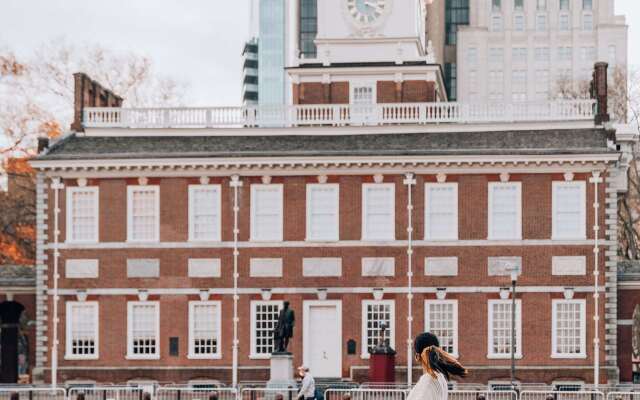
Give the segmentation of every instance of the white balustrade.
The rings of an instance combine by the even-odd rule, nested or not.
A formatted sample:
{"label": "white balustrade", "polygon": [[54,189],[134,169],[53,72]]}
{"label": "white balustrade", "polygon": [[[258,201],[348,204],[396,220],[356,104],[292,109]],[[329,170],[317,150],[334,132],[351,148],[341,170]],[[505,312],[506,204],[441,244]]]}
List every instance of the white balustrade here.
{"label": "white balustrade", "polygon": [[403,124],[531,122],[554,121],[570,121],[593,120],[595,111],[595,100],[560,100],[551,102],[517,103],[387,103],[364,105],[335,104],[247,107],[177,108],[85,108],[84,125],[89,128],[208,128],[277,127],[332,126],[371,126]]}

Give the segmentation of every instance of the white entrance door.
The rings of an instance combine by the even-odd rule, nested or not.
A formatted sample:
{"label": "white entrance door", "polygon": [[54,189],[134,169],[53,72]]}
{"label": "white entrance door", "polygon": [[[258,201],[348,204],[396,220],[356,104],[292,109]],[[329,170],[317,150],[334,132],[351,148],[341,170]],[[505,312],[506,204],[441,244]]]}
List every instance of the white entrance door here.
{"label": "white entrance door", "polygon": [[305,301],[304,306],[304,330],[303,334],[304,356],[304,363],[310,368],[311,374],[315,377],[342,377],[342,351],[341,344],[342,340],[341,305],[340,301]]}

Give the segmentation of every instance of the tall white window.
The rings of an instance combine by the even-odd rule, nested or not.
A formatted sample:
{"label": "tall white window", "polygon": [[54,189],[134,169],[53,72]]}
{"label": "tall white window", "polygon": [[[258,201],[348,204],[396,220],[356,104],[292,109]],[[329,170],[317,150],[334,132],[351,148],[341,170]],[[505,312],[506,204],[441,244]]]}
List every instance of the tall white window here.
{"label": "tall white window", "polygon": [[477,63],[477,48],[473,47],[471,47],[467,49],[467,60],[468,64],[473,65]]}
{"label": "tall white window", "polygon": [[[489,300],[488,305],[489,309],[488,318],[488,358],[510,358],[512,349],[512,300]],[[515,357],[522,357],[521,321],[521,300],[516,300],[515,325]]]}
{"label": "tall white window", "polygon": [[572,61],[572,47],[558,47],[557,52],[558,50],[558,55],[559,61],[563,61],[568,62]]}
{"label": "tall white window", "polygon": [[516,14],[515,16],[514,14],[514,30],[518,32],[523,32],[525,29],[525,19],[524,15],[520,14]]}
{"label": "tall white window", "polygon": [[502,3],[502,1],[500,0],[492,0],[492,9],[494,12],[498,12],[501,11]]}
{"label": "tall white window", "polygon": [[583,10],[592,10],[593,8],[593,0],[582,0],[583,6]]}
{"label": "tall white window", "polygon": [[609,45],[608,48],[608,59],[609,67],[612,69],[611,67],[615,67],[617,60],[617,55],[616,46],[614,45]]}
{"label": "tall white window", "polygon": [[537,14],[536,17],[536,31],[541,32],[546,31],[547,29],[547,15],[545,14]]}
{"label": "tall white window", "polygon": [[362,199],[363,203],[362,210],[362,230],[363,240],[395,240],[395,186],[392,182],[386,184],[363,184],[362,187],[363,194]]}
{"label": "tall white window", "polygon": [[504,72],[501,70],[493,70],[489,72],[489,98],[491,102],[502,102],[504,99]]}
{"label": "tall white window", "polygon": [[539,47],[535,48],[535,61],[538,63],[548,63],[550,60],[550,54],[549,47]]}
{"label": "tall white window", "polygon": [[489,62],[493,64],[498,64],[502,65],[504,62],[504,48],[493,47],[489,49]]}
{"label": "tall white window", "polygon": [[527,100],[527,70],[512,70],[512,101],[517,102],[522,102]]}
{"label": "tall white window", "polygon": [[194,241],[221,241],[221,221],[220,217],[221,213],[221,190],[220,185],[189,185],[189,240]]}
{"label": "tall white window", "polygon": [[580,300],[552,300],[552,357],[557,358],[582,358],[586,357],[586,314],[585,316],[586,301],[582,299]]}
{"label": "tall white window", "polygon": [[495,32],[499,32],[503,30],[503,20],[501,15],[497,14],[493,14],[491,17],[491,31]]}
{"label": "tall white window", "polygon": [[339,238],[339,184],[307,184],[307,205],[306,224],[307,240],[332,241],[337,241]]}
{"label": "tall white window", "polygon": [[536,70],[536,96],[538,100],[547,100],[549,97],[549,89],[550,85],[549,76],[549,70],[545,69]]}
{"label": "tall white window", "polygon": [[268,358],[274,349],[273,331],[277,322],[282,303],[281,301],[251,301],[251,358]]}
{"label": "tall white window", "polygon": [[593,14],[589,12],[590,13],[584,13],[583,16],[583,30],[588,31],[592,31],[593,29]]}
{"label": "tall white window", "polygon": [[546,11],[547,9],[547,0],[536,0],[536,9],[539,11]]}
{"label": "tall white window", "polygon": [[136,301],[134,302],[128,302],[128,310],[127,321],[128,333],[127,337],[128,349],[127,359],[159,359],[159,347],[160,332],[159,327],[160,322],[159,313],[159,303],[152,301]]}
{"label": "tall white window", "polygon": [[513,62],[518,63],[526,63],[527,61],[527,48],[521,47],[514,47],[512,50],[512,56]]}
{"label": "tall white window", "polygon": [[128,214],[127,235],[128,241],[159,241],[159,210],[160,206],[159,191],[159,186],[128,186],[127,190],[128,196]]}
{"label": "tall white window", "polygon": [[220,338],[221,334],[221,310],[219,301],[189,301],[189,358],[219,358],[221,354],[220,350],[221,342]]}
{"label": "tall white window", "polygon": [[524,0],[514,0],[514,9],[520,11],[524,10]]}
{"label": "tall white window", "polygon": [[97,359],[99,354],[99,312],[98,303],[93,301],[87,301],[83,302],[66,302],[66,359]]}
{"label": "tall white window", "polygon": [[458,352],[458,307],[457,300],[427,300],[425,303],[425,330],[434,334],[439,338],[441,348],[451,354],[457,356]]}
{"label": "tall white window", "polygon": [[457,183],[434,183],[425,185],[425,240],[456,240],[458,237],[458,187]]}
{"label": "tall white window", "polygon": [[569,31],[570,29],[570,18],[569,14],[565,13],[561,13],[559,16],[559,30],[562,31]]}
{"label": "tall white window", "polygon": [[478,90],[478,85],[477,72],[476,70],[472,70],[470,71],[469,72],[468,82],[469,90],[469,95],[472,100],[475,100]]}
{"label": "tall white window", "polygon": [[553,218],[553,239],[582,239],[586,238],[586,184],[584,181],[573,181],[569,182],[553,182],[552,210]]}
{"label": "tall white window", "polygon": [[489,239],[504,239],[506,240],[521,239],[522,235],[521,222],[521,182],[493,182],[489,184]]}
{"label": "tall white window", "polygon": [[560,10],[561,10],[565,11],[570,9],[570,0],[559,0],[559,4]]}
{"label": "tall white window", "polygon": [[581,47],[581,59],[586,63],[592,63],[595,61],[596,55],[596,51],[595,47],[591,46],[589,47]]}
{"label": "tall white window", "polygon": [[372,300],[364,300],[362,304],[362,357],[369,357],[369,350],[376,347],[379,343],[383,324],[387,327],[386,328],[383,340],[389,340],[390,346],[394,348],[395,328],[395,306],[393,300],[384,300],[380,301]]}
{"label": "tall white window", "polygon": [[68,242],[98,242],[99,216],[99,210],[98,187],[69,187],[66,192],[67,194],[67,205],[66,210],[67,220],[67,227],[66,229]]}
{"label": "tall white window", "polygon": [[252,184],[251,189],[251,240],[256,241],[283,241],[283,186],[280,184]]}

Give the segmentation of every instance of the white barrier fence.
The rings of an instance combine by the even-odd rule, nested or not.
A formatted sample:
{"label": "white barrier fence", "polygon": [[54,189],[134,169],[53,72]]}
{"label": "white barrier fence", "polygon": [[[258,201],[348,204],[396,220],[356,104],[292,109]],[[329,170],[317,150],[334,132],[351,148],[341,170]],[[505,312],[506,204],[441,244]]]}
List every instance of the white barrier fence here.
{"label": "white barrier fence", "polygon": [[295,400],[299,389],[296,387],[284,386],[280,388],[275,387],[265,388],[245,388],[240,391],[238,400]]}
{"label": "white barrier fence", "polygon": [[640,387],[638,392],[632,392],[612,391],[608,393],[607,392],[607,396],[606,400],[640,400]]}
{"label": "white barrier fence", "polygon": [[0,400],[66,400],[66,391],[62,388],[45,388],[23,387],[11,387],[7,388],[0,388]]}
{"label": "white barrier fence", "polygon": [[[78,387],[73,387],[68,390],[68,400],[148,400],[144,398],[148,397],[153,394],[153,388],[147,388],[139,386],[100,386]],[[144,396],[146,392],[148,395]]]}
{"label": "white barrier fence", "polygon": [[605,400],[604,392],[587,390],[579,391],[556,391],[532,390],[530,391],[522,391],[519,396],[519,400]]}
{"label": "white barrier fence", "polygon": [[408,390],[404,389],[372,388],[355,388],[351,389],[329,389],[324,392],[324,400],[405,400],[409,392]]}
{"label": "white barrier fence", "polygon": [[237,400],[238,396],[238,391],[233,388],[222,387],[208,388],[203,387],[199,388],[187,387],[159,387],[156,392],[155,400]]}

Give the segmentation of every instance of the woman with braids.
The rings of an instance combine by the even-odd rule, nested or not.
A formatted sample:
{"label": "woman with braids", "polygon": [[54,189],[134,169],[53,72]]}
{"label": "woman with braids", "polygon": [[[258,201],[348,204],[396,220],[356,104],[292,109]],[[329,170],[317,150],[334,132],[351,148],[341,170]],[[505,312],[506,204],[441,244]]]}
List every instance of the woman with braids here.
{"label": "woman with braids", "polygon": [[422,366],[423,370],[423,374],[407,398],[407,400],[446,400],[448,395],[448,385],[447,383],[451,376],[463,377],[467,375],[467,370],[452,356],[440,348],[438,338],[433,334],[428,331],[417,336],[414,341],[415,358]]}

